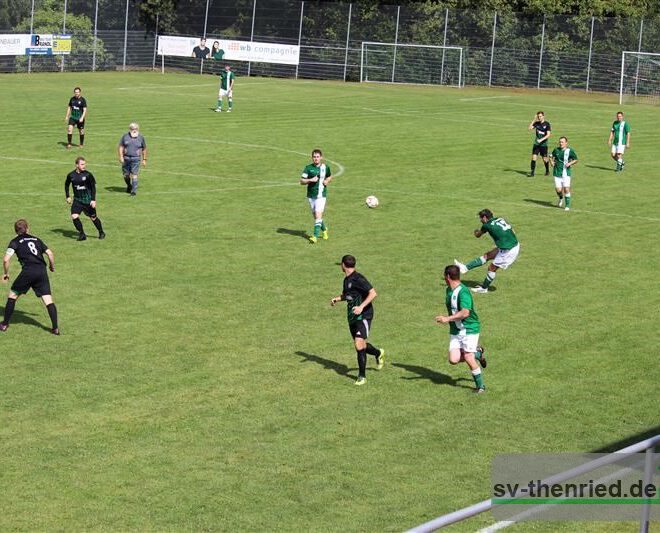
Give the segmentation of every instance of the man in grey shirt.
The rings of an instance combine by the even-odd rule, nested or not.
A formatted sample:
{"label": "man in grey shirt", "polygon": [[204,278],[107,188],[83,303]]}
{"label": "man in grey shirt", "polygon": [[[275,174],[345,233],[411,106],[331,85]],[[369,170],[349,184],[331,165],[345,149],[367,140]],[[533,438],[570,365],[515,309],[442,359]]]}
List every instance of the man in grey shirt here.
{"label": "man in grey shirt", "polygon": [[139,126],[136,122],[129,125],[129,131],[121,137],[118,147],[118,151],[119,159],[122,164],[122,170],[125,182],[127,187],[126,192],[131,194],[131,196],[135,196],[137,192],[138,182],[138,176],[140,168],[140,162],[145,167],[147,160],[147,147],[145,139],[139,132]]}

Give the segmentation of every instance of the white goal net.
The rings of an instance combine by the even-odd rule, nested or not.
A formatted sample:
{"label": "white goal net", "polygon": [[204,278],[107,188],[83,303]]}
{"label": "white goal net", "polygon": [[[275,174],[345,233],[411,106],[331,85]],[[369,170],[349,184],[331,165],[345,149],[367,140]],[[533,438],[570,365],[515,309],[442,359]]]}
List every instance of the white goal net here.
{"label": "white goal net", "polygon": [[619,104],[638,102],[656,104],[660,103],[660,53],[633,52],[625,51],[622,54]]}
{"label": "white goal net", "polygon": [[376,42],[362,42],[361,55],[360,82],[400,83],[434,85],[443,85],[459,87],[463,85],[462,73],[463,69],[463,48],[459,47],[399,44]]}

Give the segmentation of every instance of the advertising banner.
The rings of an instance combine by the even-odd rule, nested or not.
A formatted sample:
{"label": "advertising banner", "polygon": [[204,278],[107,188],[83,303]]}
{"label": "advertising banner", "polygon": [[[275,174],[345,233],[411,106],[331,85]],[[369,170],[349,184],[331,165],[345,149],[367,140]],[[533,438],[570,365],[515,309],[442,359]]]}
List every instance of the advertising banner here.
{"label": "advertising banner", "polygon": [[27,50],[31,44],[31,34],[0,34],[0,55],[25,55]]}
{"label": "advertising banner", "polygon": [[227,40],[207,37],[204,48],[201,47],[200,38],[194,37],[158,36],[158,54],[165,56],[192,57],[201,57],[209,58],[215,43],[224,53],[223,60],[237,61],[273,63],[295,65],[299,64],[300,47],[296,45]]}
{"label": "advertising banner", "polygon": [[71,53],[72,45],[71,35],[35,34],[0,34],[0,55],[67,55]]}

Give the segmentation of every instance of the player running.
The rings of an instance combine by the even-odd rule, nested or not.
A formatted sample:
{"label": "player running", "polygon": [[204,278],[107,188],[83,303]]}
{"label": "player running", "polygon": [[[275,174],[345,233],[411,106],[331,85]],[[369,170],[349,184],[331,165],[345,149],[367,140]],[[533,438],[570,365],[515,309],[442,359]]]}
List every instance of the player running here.
{"label": "player running", "polygon": [[516,261],[520,250],[520,245],[511,225],[504,219],[500,217],[495,218],[492,212],[488,209],[483,209],[477,214],[482,224],[481,228],[473,231],[474,236],[478,238],[487,233],[493,238],[496,247],[485,254],[472,260],[466,264],[461,263],[455,258],[454,263],[459,269],[461,274],[481,266],[492,260],[483,284],[470,289],[476,293],[487,293],[489,287],[495,279],[497,270],[501,268],[506,269]]}
{"label": "player running", "polygon": [[615,172],[620,172],[624,170],[625,163],[622,156],[626,148],[629,148],[630,136],[630,126],[628,122],[623,119],[623,112],[619,111],[616,115],[616,119],[613,123],[608,141],[608,143],[611,147],[611,157],[616,163],[616,167]]}
{"label": "player running", "polygon": [[17,236],[9,244],[3,260],[3,284],[9,280],[9,265],[11,258],[14,254],[18,257],[22,269],[11,286],[4,312],[4,319],[0,324],[0,331],[7,331],[18,297],[33,289],[37,297],[41,298],[48,312],[51,322],[51,334],[59,335],[57,316],[57,310],[51,295],[51,290],[43,254],[47,255],[50,271],[55,272],[54,255],[44,242],[29,233],[29,225],[25,219],[18,219],[13,226]]}
{"label": "player running", "polygon": [[545,120],[545,116],[543,111],[538,111],[534,120],[529,124],[528,129],[535,131],[535,138],[532,151],[529,176],[534,178],[537,157],[540,153],[543,159],[545,167],[545,175],[549,176],[549,169],[548,148],[547,144],[548,140],[551,135],[551,124]]}
{"label": "player running", "polygon": [[85,120],[87,113],[87,106],[86,99],[81,96],[81,91],[80,87],[74,87],[74,96],[70,98],[67,108],[65,122],[68,124],[67,129],[67,149],[72,148],[72,139],[73,127],[76,126],[79,132],[80,147],[84,147],[85,125]]}
{"label": "player running", "polygon": [[558,199],[558,207],[562,207],[565,200],[565,211],[570,211],[571,199],[571,167],[579,162],[577,155],[572,148],[568,147],[568,143],[567,138],[562,136],[559,140],[559,146],[554,149],[551,155],[551,159],[553,167],[553,174],[555,182],[555,188]]}

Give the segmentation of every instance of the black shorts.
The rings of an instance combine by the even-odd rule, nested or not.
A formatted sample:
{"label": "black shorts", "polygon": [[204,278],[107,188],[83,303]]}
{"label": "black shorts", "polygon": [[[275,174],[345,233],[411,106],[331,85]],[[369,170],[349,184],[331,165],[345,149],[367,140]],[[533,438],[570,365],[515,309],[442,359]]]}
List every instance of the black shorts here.
{"label": "black shorts", "polygon": [[51,290],[47,273],[45,269],[33,268],[31,269],[22,270],[21,272],[14,281],[11,287],[11,291],[19,295],[26,294],[31,287],[33,289],[37,297],[51,294]]}
{"label": "black shorts", "polygon": [[88,204],[84,204],[74,199],[71,206],[71,214],[78,214],[83,213],[89,217],[96,217],[96,209],[92,207]]}
{"label": "black shorts", "polygon": [[362,338],[366,340],[368,337],[371,329],[371,325],[372,319],[364,319],[354,322],[349,322],[349,329],[353,338]]}
{"label": "black shorts", "polygon": [[68,124],[71,126],[76,126],[79,130],[84,129],[85,124],[84,121],[79,121],[78,119],[70,118],[69,119]]}
{"label": "black shorts", "polygon": [[548,149],[547,145],[543,146],[543,145],[534,144],[532,150],[532,155],[540,155],[544,158],[548,156]]}

